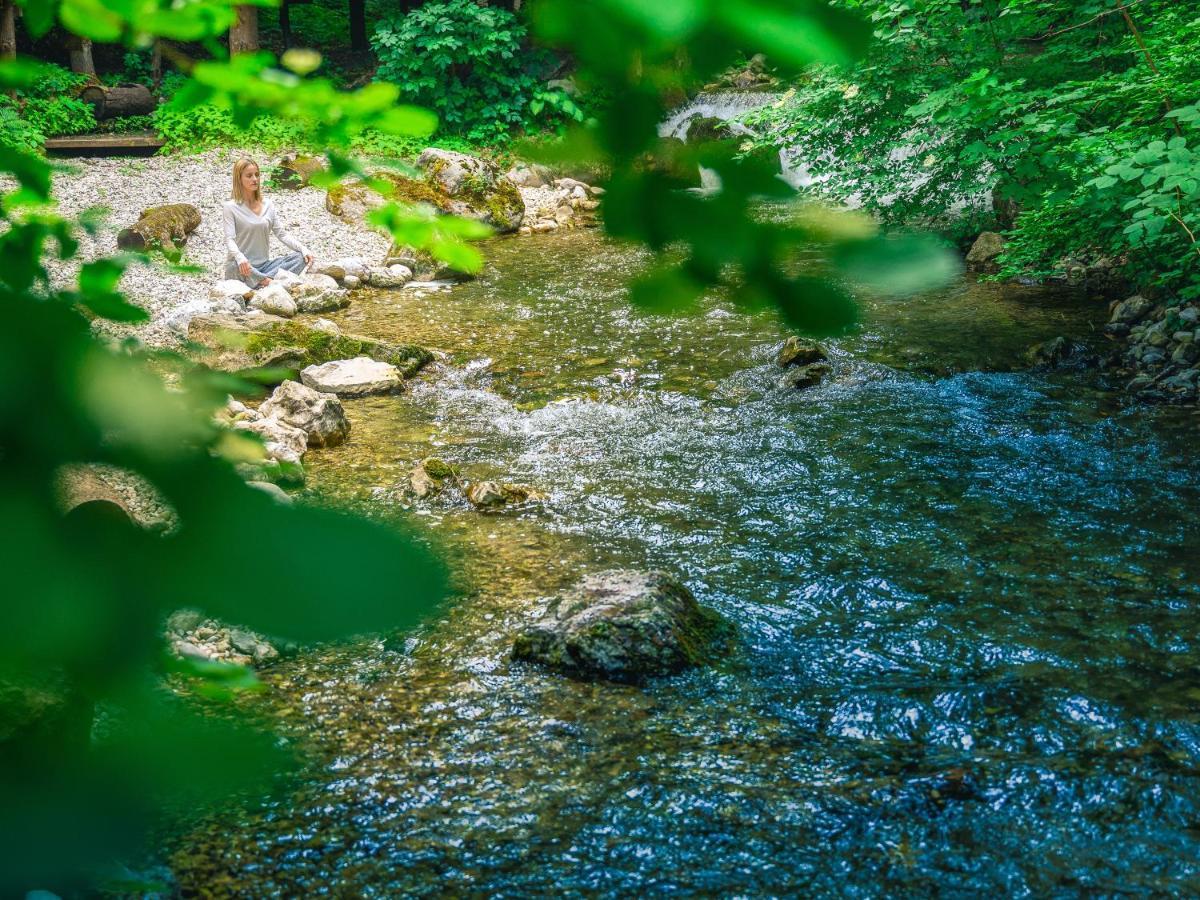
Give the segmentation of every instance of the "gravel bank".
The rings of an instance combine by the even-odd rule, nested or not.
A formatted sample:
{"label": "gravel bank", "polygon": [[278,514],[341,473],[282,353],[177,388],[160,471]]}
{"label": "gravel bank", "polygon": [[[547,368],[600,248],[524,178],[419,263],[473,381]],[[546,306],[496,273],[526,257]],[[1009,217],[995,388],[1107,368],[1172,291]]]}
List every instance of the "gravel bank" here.
{"label": "gravel bank", "polygon": [[[104,207],[109,211],[95,237],[83,236],[78,259],[64,264],[51,260],[49,266],[54,283],[64,286],[74,278],[80,262],[116,252],[117,231],[135,222],[144,207],[169,203],[190,203],[200,210],[202,221],[187,243],[182,262],[204,270],[196,275],[176,274],[158,266],[134,265],[127,270],[120,287],[151,314],[151,322],[133,329],[104,324],[105,331],[121,335],[134,334],[149,345],[174,346],[179,338],[166,324],[167,315],[186,304],[207,299],[209,286],[221,278],[226,253],[221,222],[221,205],[230,195],[233,162],[244,153],[234,150],[215,150],[196,155],[140,158],[83,158],[64,161],[65,169],[54,178],[54,193],[62,213],[73,216],[90,207]],[[267,188],[286,227],[313,252],[318,265],[345,256],[360,256],[369,261],[382,260],[390,243],[385,236],[344,223],[325,211],[325,191],[314,188],[273,191]],[[251,153],[267,174],[278,158]],[[272,239],[272,252],[288,252]]]}

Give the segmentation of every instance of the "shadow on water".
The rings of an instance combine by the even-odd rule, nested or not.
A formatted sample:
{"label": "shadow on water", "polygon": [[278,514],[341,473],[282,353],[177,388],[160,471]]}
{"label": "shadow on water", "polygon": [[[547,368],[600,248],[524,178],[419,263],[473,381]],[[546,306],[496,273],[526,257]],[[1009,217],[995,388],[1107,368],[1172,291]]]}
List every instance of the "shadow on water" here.
{"label": "shadow on water", "polygon": [[[363,293],[340,318],[344,328],[441,347],[453,361],[400,396],[350,402],[351,444],[308,455],[311,495],[386,518],[407,513],[398,484],[413,462],[432,453],[462,466],[467,475],[527,482],[551,493],[545,506],[485,516],[449,502],[412,508],[455,562],[463,597],[419,635],[320,649],[274,669],[263,711],[321,760],[299,785],[263,811],[197,829],[173,859],[185,887],[251,895],[350,894],[824,893],[837,895],[1176,892],[1200,891],[1200,702],[1197,591],[1200,482],[1193,463],[1195,419],[1180,411],[1129,409],[1087,375],[1038,375],[1017,370],[1031,342],[1088,331],[1104,313],[1078,296],[970,283],[904,303],[865,300],[863,328],[833,343],[834,378],[807,393],[780,389],[772,357],[785,333],[770,315],[744,315],[718,295],[688,318],[645,318],[627,306],[621,285],[644,258],[593,233],[495,243],[484,278],[452,290]],[[610,565],[667,568],[741,628],[741,649],[726,666],[660,681],[645,689],[576,682],[506,661],[512,634],[537,597]]]}

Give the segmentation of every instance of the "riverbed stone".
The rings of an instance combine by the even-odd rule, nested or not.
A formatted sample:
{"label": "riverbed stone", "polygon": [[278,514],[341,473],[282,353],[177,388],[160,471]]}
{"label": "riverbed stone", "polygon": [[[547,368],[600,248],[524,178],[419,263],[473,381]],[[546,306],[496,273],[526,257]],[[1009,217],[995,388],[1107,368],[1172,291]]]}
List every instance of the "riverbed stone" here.
{"label": "riverbed stone", "polygon": [[1006,239],[998,233],[988,231],[980,234],[970,249],[966,257],[966,263],[969,270],[984,273],[995,273],[999,271],[998,258],[1005,248]]}
{"label": "riverbed stone", "polygon": [[233,429],[255,434],[262,438],[268,456],[278,461],[298,465],[308,446],[308,438],[303,430],[278,419],[263,416],[256,420],[242,420],[233,423]]}
{"label": "riverbed stone", "polygon": [[399,288],[411,281],[413,276],[412,270],[406,266],[398,263],[394,263],[383,267],[379,267],[371,269],[368,276],[368,284],[373,287],[383,289]]}
{"label": "riverbed stone", "polygon": [[242,306],[253,296],[253,292],[244,282],[232,279],[226,279],[218,282],[210,288],[210,298],[217,300],[233,299],[239,301]]}
{"label": "riverbed stone", "polygon": [[782,367],[804,366],[814,363],[826,361],[828,357],[822,347],[815,342],[805,340],[793,335],[786,339],[777,356],[777,364]]}
{"label": "riverbed stone", "polygon": [[276,388],[269,399],[260,406],[259,411],[262,415],[276,419],[302,431],[306,434],[308,447],[332,447],[345,442],[351,427],[340,400],[333,393],[322,393],[296,381],[285,381]]}
{"label": "riverbed stone", "polygon": [[539,663],[577,677],[637,683],[648,677],[671,674],[713,661],[728,648],[734,629],[715,612],[699,605],[687,588],[665,573],[615,570],[588,576],[572,589],[545,602],[514,640],[513,659]]}
{"label": "riverbed stone", "polygon": [[472,505],[480,509],[497,509],[511,504],[516,505],[532,502],[540,502],[546,500],[546,495],[527,485],[489,480],[471,483],[466,489],[465,496]]}
{"label": "riverbed stone", "polygon": [[409,485],[412,492],[417,498],[427,498],[441,492],[449,484],[457,482],[457,472],[456,468],[437,457],[427,457],[419,462],[409,474]]}
{"label": "riverbed stone", "polygon": [[827,376],[832,372],[832,367],[824,362],[816,362],[805,365],[789,367],[781,377],[778,384],[782,387],[801,390],[817,386]]}
{"label": "riverbed stone", "polygon": [[[192,354],[212,368],[230,372],[262,368],[294,370],[335,360],[365,356],[395,366],[406,379],[412,377],[434,358],[429,350],[413,345],[395,344],[349,333],[341,333],[295,320],[288,320],[256,311],[243,313],[217,313],[192,317],[187,333]],[[288,378],[284,373],[275,383]]]}
{"label": "riverbed stone", "polygon": [[350,302],[348,295],[330,275],[319,273],[307,273],[299,277],[286,287],[294,301],[299,312],[310,313],[328,312],[345,308]]}
{"label": "riverbed stone", "polygon": [[319,365],[309,366],[300,372],[303,384],[317,391],[351,397],[390,393],[400,390],[403,383],[402,375],[396,367],[361,355],[353,359],[335,360]]}
{"label": "riverbed stone", "polygon": [[265,313],[286,318],[292,318],[297,313],[297,304],[284,286],[273,282],[265,287],[255,290],[248,304],[251,308],[260,310]]}
{"label": "riverbed stone", "polygon": [[1153,301],[1140,295],[1134,295],[1115,305],[1110,318],[1111,323],[1132,326],[1138,323],[1148,315],[1155,305]]}

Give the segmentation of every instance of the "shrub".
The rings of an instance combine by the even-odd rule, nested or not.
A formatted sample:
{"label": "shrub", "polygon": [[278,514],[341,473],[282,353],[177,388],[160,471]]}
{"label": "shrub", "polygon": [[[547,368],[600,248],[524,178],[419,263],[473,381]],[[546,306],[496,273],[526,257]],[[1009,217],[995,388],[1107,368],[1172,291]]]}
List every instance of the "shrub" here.
{"label": "shrub", "polygon": [[41,70],[36,84],[9,95],[0,95],[0,147],[39,151],[46,137],[90,131],[97,125],[91,106],[72,95],[89,79],[58,66],[45,65]]}
{"label": "shrub", "polygon": [[380,21],[371,40],[380,62],[377,76],[399,85],[406,101],[435,110],[445,130],[477,141],[501,138],[526,121],[537,78],[522,65],[522,42],[527,34],[523,25],[506,9],[478,6],[471,0],[431,0],[410,13]]}

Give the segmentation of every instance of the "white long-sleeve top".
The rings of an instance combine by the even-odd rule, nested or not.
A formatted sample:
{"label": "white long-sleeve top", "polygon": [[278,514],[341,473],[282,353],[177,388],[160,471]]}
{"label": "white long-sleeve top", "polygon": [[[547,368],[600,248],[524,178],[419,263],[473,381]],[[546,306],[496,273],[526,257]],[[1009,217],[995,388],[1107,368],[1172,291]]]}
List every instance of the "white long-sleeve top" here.
{"label": "white long-sleeve top", "polygon": [[264,199],[261,214],[257,214],[244,205],[231,199],[223,203],[223,222],[228,251],[227,269],[231,262],[234,269],[244,261],[249,261],[252,266],[258,267],[269,260],[269,233],[273,233],[283,245],[306,256],[310,255],[308,250],[285,229],[277,216],[273,201]]}

